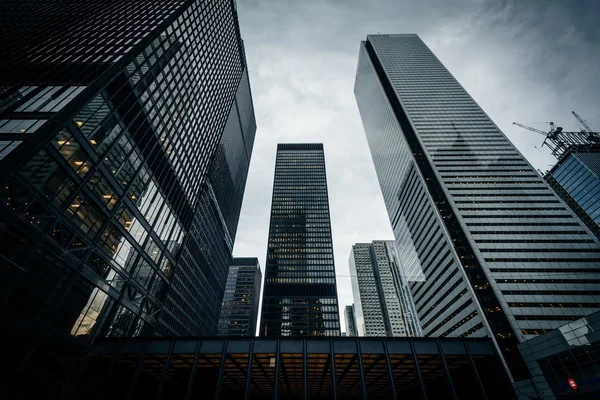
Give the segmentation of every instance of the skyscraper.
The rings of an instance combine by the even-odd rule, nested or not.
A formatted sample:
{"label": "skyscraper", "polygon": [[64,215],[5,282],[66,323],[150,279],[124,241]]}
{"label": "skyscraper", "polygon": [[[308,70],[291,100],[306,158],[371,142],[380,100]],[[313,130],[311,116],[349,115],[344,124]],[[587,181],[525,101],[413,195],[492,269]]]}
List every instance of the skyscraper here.
{"label": "skyscraper", "polygon": [[545,179],[557,193],[573,210],[593,233],[600,239],[600,144],[583,149],[575,148],[566,152],[558,161],[556,165],[545,175]]}
{"label": "skyscraper", "polygon": [[300,335],[323,336],[340,336],[340,331],[337,292],[334,262],[324,153],[322,144],[279,144],[277,150],[264,286],[260,334],[266,336],[289,336]]}
{"label": "skyscraper", "polygon": [[262,278],[259,262],[257,258],[234,258],[231,263],[228,275],[218,329],[218,334],[222,336],[255,336],[256,332],[260,299],[261,278]]}
{"label": "skyscraper", "polygon": [[344,311],[346,330],[346,336],[353,337],[359,336],[356,328],[355,309],[354,304],[346,306]]}
{"label": "skyscraper", "polygon": [[24,344],[72,336],[86,343],[99,336],[182,335],[215,334],[255,131],[255,123],[245,58],[234,1],[152,0],[137,3],[121,0],[78,2],[47,1],[7,2],[0,4],[0,23],[3,27],[0,49],[0,198],[0,221],[2,290],[0,320],[3,334],[17,337]]}
{"label": "skyscraper", "polygon": [[517,348],[517,344],[596,310],[600,303],[600,246],[591,233],[539,176],[532,167],[420,39],[415,34],[369,35],[360,48],[355,94],[402,264],[405,269],[424,336],[493,337],[515,379],[525,379],[529,375]]}
{"label": "skyscraper", "polygon": [[374,241],[370,243],[358,243],[352,246],[349,263],[354,300],[356,327],[359,336],[420,336],[418,324],[414,319],[414,308],[407,284],[396,253],[394,241]]}

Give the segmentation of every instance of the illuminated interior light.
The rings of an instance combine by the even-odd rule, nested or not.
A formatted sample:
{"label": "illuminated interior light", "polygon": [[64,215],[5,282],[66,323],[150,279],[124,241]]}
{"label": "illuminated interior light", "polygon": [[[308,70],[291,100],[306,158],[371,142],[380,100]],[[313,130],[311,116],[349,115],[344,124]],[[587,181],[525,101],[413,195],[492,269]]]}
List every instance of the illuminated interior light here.
{"label": "illuminated interior light", "polygon": [[97,143],[95,140],[91,139],[90,142],[92,145],[96,145]]}
{"label": "illuminated interior light", "polygon": [[76,121],[76,125],[77,123],[78,127],[81,127],[83,124],[84,123],[80,121]]}

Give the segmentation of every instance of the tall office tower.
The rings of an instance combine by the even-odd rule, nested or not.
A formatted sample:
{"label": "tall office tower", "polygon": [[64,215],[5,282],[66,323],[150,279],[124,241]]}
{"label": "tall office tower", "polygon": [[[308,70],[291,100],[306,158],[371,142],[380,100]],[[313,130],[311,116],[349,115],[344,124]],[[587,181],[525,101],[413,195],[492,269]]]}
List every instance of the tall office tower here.
{"label": "tall office tower", "polygon": [[333,252],[324,152],[322,144],[279,144],[277,150],[264,286],[260,332],[264,336],[340,336],[340,331],[337,292]]}
{"label": "tall office tower", "polygon": [[529,375],[517,348],[517,344],[598,309],[600,302],[600,246],[591,233],[540,177],[532,167],[420,39],[414,34],[370,35],[361,43],[355,87],[355,94],[400,257],[407,276],[424,336],[493,337],[515,380],[525,379]]}
{"label": "tall office tower", "polygon": [[600,241],[600,144],[583,149],[575,149],[567,151],[544,177],[549,184],[582,220]]}
{"label": "tall office tower", "polygon": [[215,334],[255,131],[255,125],[244,51],[233,1],[151,0],[140,2],[119,0],[76,2],[49,1],[3,2],[0,6],[1,43],[0,48],[0,198],[0,240],[2,288],[0,323],[3,334],[19,338],[20,343],[43,343],[65,337],[70,342],[90,341],[98,336],[181,335]]}
{"label": "tall office tower", "polygon": [[358,336],[419,336],[419,329],[414,317],[412,302],[398,259],[393,241],[374,241],[370,243],[358,243],[352,246],[349,262],[355,309],[356,325]]}
{"label": "tall office tower", "polygon": [[354,304],[346,306],[344,311],[346,330],[346,336],[353,337],[359,336],[358,335],[356,324]]}
{"label": "tall office tower", "polygon": [[259,262],[257,258],[234,258],[231,263],[228,275],[218,328],[218,335],[223,336],[255,336],[257,325],[260,297],[261,279],[262,277]]}

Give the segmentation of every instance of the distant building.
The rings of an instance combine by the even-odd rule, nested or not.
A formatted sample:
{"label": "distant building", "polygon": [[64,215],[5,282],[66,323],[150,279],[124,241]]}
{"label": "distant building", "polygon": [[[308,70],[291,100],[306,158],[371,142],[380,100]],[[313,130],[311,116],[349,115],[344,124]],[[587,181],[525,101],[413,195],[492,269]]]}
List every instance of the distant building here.
{"label": "distant building", "polygon": [[228,275],[218,328],[218,335],[223,336],[255,336],[256,331],[260,298],[261,279],[262,277],[259,262],[257,258],[234,258],[231,263]]}
{"label": "distant building", "polygon": [[277,151],[264,285],[260,336],[340,336],[340,326],[327,185],[323,144],[278,144]]}
{"label": "distant building", "polygon": [[600,240],[600,146],[588,146],[583,151],[575,147],[564,154],[553,168],[545,175],[545,179],[557,193],[571,208],[594,234]]}
{"label": "distant building", "polygon": [[354,307],[354,304],[350,305],[347,305],[344,310],[346,330],[346,336],[356,337],[358,334],[356,323]]}
{"label": "distant building", "polygon": [[355,322],[358,336],[420,336],[419,329],[414,317],[414,309],[398,259],[393,241],[374,241],[370,243],[358,243],[353,246],[349,261],[351,274],[351,279],[355,304],[351,307],[355,310]]}

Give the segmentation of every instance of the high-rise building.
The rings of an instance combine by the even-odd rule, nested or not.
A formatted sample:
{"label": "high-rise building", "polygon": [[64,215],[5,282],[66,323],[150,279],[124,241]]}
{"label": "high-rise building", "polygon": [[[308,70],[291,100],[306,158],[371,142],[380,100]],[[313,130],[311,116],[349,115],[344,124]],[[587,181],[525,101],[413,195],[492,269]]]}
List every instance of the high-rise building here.
{"label": "high-rise building", "polygon": [[355,309],[354,304],[351,305],[346,305],[344,312],[346,329],[346,336],[353,337],[359,336],[356,328]]}
{"label": "high-rise building", "polygon": [[552,169],[544,177],[549,184],[582,220],[591,231],[600,239],[600,146],[589,146],[585,149],[579,149],[575,148],[566,152]]}
{"label": "high-rise building", "polygon": [[370,243],[358,243],[352,246],[349,263],[353,293],[357,332],[359,336],[420,336],[418,325],[414,318],[414,308],[408,287],[396,253],[394,241],[374,241]]}
{"label": "high-rise building", "polygon": [[340,331],[337,293],[324,153],[323,144],[279,144],[277,150],[266,265],[260,331],[262,336],[292,336],[299,335],[322,336],[340,336]]}
{"label": "high-rise building", "polygon": [[530,376],[517,347],[519,343],[598,309],[600,302],[600,244],[579,219],[560,199],[422,41],[414,34],[370,35],[361,43],[355,87],[355,94],[402,264],[406,274],[424,336],[492,337],[516,381]]}
{"label": "high-rise building", "polygon": [[259,262],[257,258],[236,258],[232,260],[228,275],[218,328],[218,335],[223,336],[255,336],[256,332],[260,299],[261,278],[262,278]]}
{"label": "high-rise building", "polygon": [[2,294],[0,316],[3,335],[11,335],[27,346],[51,339],[74,337],[85,343],[102,336],[180,335],[215,335],[255,132],[255,122],[243,46],[234,1],[200,0],[97,1],[77,2],[35,1],[0,3],[0,23],[3,27],[0,48],[0,221]]}

